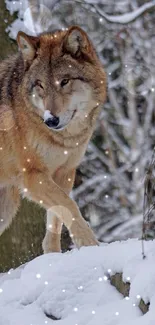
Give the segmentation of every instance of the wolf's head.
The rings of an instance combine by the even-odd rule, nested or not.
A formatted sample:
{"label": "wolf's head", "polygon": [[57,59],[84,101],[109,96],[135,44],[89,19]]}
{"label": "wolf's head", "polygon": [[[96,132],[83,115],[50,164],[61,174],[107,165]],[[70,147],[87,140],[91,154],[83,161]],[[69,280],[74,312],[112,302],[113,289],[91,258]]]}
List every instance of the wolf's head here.
{"label": "wolf's head", "polygon": [[105,73],[90,41],[86,33],[80,28],[76,26],[72,26],[67,30],[63,31],[59,31],[53,34],[51,33],[42,34],[37,37],[29,36],[22,32],[18,32],[17,40],[24,62],[25,72],[22,85],[22,89],[26,104],[34,113],[39,115],[49,127],[58,131],[63,129],[69,124],[79,120],[84,121],[93,109],[103,103],[105,99],[106,89]]}

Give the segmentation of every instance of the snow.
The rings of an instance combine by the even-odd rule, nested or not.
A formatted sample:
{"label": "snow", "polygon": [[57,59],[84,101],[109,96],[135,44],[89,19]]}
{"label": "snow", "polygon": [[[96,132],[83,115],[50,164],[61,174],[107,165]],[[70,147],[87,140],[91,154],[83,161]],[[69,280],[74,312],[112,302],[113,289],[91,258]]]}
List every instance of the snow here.
{"label": "snow", "polygon": [[[0,277],[0,325],[36,325],[51,324],[55,321],[45,315],[54,316],[57,320],[57,325],[96,325],[101,324],[101,319],[104,325],[143,325],[154,325],[155,317],[154,313],[155,303],[155,273],[154,269],[155,261],[155,241],[149,241],[144,244],[147,257],[144,261],[141,254],[141,241],[135,239],[131,239],[127,241],[108,244],[103,244],[99,247],[83,247],[79,251],[75,249],[64,254],[58,253],[52,253],[40,256],[23,266],[15,270],[10,270],[9,274],[5,274]],[[130,277],[131,287],[129,299],[125,299],[110,283],[108,279],[108,274],[114,274],[122,271],[124,282],[127,282]],[[141,296],[146,303],[150,302],[150,310],[143,316],[138,306]]]}
{"label": "snow", "polygon": [[30,8],[27,0],[21,1],[18,0],[14,1],[5,0],[6,6],[7,8],[10,12],[12,14],[16,12],[18,12],[18,17],[7,29],[11,38],[16,39],[16,38],[18,31],[22,31],[31,35],[35,35],[38,32],[40,32],[40,30],[35,31],[34,25],[32,17]]}

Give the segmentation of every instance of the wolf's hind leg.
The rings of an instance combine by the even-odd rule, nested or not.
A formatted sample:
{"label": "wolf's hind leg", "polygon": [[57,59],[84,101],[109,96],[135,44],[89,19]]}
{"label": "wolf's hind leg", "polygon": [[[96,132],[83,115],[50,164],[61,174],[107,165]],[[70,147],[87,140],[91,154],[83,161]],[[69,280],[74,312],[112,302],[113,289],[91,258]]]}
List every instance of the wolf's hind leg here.
{"label": "wolf's hind leg", "polygon": [[46,234],[42,244],[43,249],[44,253],[55,252],[60,252],[61,250],[61,234],[62,224],[61,220],[57,217],[55,213],[52,212],[52,209],[48,209],[47,212],[47,217]]}
{"label": "wolf's hind leg", "polygon": [[17,188],[13,186],[7,186],[9,187],[1,188],[0,189],[0,235],[4,232],[6,228],[8,228],[11,223],[13,218],[16,214],[17,211],[20,204],[20,196],[18,188]]}

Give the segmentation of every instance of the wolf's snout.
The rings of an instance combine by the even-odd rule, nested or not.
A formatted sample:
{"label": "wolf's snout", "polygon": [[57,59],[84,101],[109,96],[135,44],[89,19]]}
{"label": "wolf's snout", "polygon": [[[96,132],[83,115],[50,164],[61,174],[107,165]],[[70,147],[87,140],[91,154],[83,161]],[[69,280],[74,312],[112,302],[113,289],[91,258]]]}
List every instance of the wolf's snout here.
{"label": "wolf's snout", "polygon": [[53,116],[52,118],[48,118],[45,122],[46,125],[50,128],[56,128],[59,124],[59,117],[57,117]]}

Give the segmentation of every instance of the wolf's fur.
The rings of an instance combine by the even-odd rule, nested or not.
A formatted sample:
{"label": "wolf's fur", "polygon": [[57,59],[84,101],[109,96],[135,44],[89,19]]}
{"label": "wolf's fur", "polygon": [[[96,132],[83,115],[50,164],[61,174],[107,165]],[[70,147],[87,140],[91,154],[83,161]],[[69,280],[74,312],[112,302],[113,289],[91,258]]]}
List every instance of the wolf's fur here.
{"label": "wolf's fur", "polygon": [[[95,52],[85,32],[75,25],[67,30],[54,33],[43,34],[37,37],[31,37],[21,32],[18,35],[17,39],[20,50],[18,54],[2,62],[0,66],[0,220],[0,234],[8,227],[19,206],[20,193],[45,207],[47,211],[47,230],[43,245],[44,252],[60,251],[60,240],[61,228],[63,223],[67,226],[75,244],[79,247],[83,245],[96,245],[97,241],[87,224],[82,217],[76,203],[68,196],[74,183],[75,171],[83,156],[93,131],[100,108],[105,99],[106,93],[105,73]],[[60,130],[48,128],[44,121],[47,115],[60,117],[61,126]]]}

